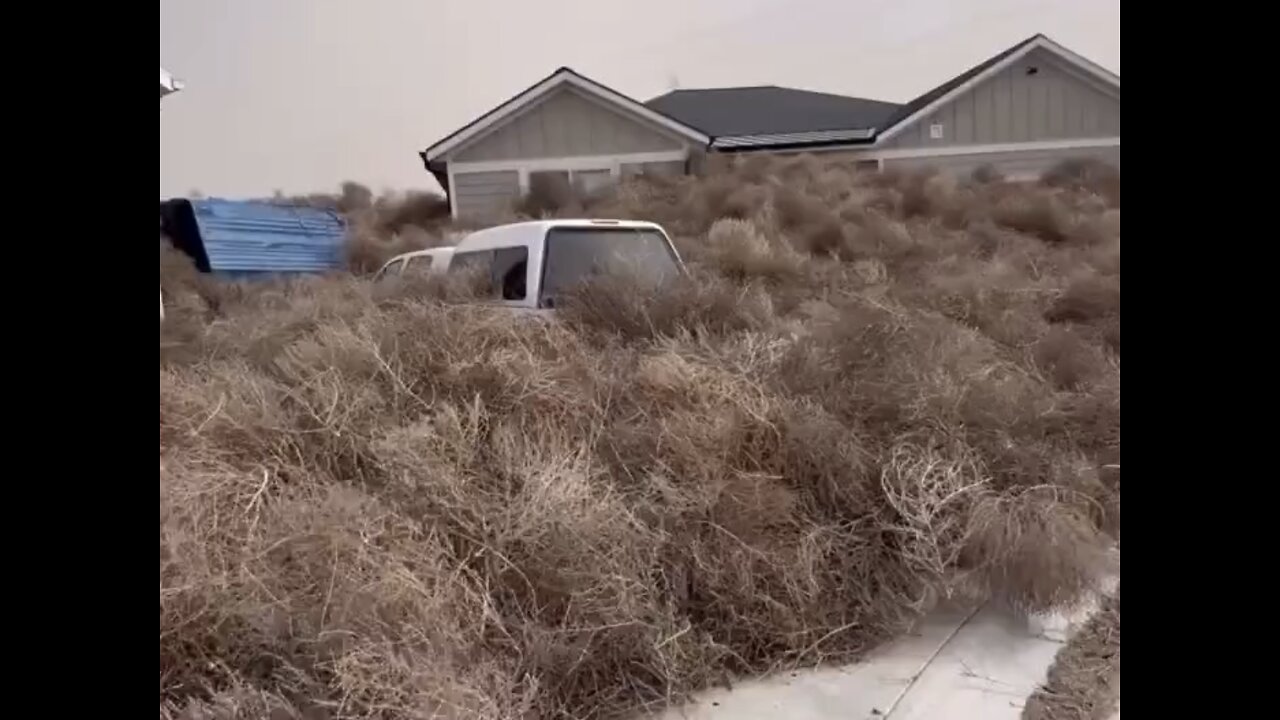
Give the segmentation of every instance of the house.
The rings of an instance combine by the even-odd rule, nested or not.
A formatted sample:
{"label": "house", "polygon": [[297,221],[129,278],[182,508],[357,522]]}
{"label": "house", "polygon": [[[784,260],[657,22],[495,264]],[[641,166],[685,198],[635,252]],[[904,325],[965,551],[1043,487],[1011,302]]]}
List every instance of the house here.
{"label": "house", "polygon": [[420,153],[425,166],[446,190],[455,217],[478,217],[500,211],[541,176],[558,177],[587,192],[633,173],[682,173],[696,171],[708,154],[765,152],[778,153],[836,153],[863,167],[875,169],[933,166],[962,174],[987,164],[1014,178],[1033,177],[1065,158],[1090,157],[1120,165],[1120,77],[1042,35],[1034,35],[903,104],[771,86],[674,91],[642,103],[567,68],[560,69]]}

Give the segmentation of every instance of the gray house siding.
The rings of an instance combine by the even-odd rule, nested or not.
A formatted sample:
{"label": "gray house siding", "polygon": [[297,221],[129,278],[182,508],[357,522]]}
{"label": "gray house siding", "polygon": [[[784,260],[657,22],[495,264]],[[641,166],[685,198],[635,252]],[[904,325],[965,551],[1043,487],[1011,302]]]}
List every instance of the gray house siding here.
{"label": "gray house siding", "polygon": [[686,165],[685,161],[669,161],[665,162],[627,163],[620,164],[620,173],[623,178],[644,174],[671,177],[684,174]]}
{"label": "gray house siding", "polygon": [[1110,147],[1037,150],[1020,150],[1011,152],[985,153],[909,158],[883,159],[883,168],[909,171],[926,168],[934,168],[958,175],[965,175],[984,165],[989,165],[1011,179],[1027,179],[1038,176],[1063,160],[1083,158],[1097,159],[1120,168],[1120,147]]}
{"label": "gray house siding", "polygon": [[565,87],[538,104],[456,152],[449,160],[465,162],[624,154],[678,150],[685,147],[681,140],[663,131],[622,115],[574,90]]}
{"label": "gray house siding", "polygon": [[514,170],[507,171],[456,173],[452,180],[452,190],[457,217],[480,218],[500,215],[509,210],[513,201],[520,193],[518,172]]}
{"label": "gray house siding", "polygon": [[[1075,71],[1067,70],[1061,61],[1042,49],[1036,51],[907,127],[899,134],[879,146],[886,149],[944,147],[971,144],[990,144],[1120,136],[1120,102],[1117,90],[1113,96]],[[944,133],[941,139],[931,138],[930,127],[941,124]]]}

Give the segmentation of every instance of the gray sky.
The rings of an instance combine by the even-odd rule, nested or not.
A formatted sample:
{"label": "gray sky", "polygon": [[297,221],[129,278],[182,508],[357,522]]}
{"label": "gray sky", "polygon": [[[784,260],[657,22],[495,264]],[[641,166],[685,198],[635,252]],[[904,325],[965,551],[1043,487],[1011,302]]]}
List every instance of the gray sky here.
{"label": "gray sky", "polygon": [[161,103],[161,197],[198,190],[208,195],[238,196],[331,189],[348,178],[378,189],[437,188],[416,153],[564,64],[642,102],[669,89],[774,84],[902,102],[1038,31],[1117,73],[1120,69],[1120,0],[647,0],[611,3],[598,0],[228,0],[160,0],[160,64],[188,85]]}

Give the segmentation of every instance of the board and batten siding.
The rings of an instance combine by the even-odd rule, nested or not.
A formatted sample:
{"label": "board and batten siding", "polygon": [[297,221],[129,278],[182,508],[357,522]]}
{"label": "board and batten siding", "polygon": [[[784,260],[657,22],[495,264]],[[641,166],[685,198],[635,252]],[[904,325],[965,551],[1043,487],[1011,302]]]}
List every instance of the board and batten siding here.
{"label": "board and batten siding", "polygon": [[564,88],[454,153],[450,162],[475,162],[644,153],[683,149],[685,145],[681,140],[663,131],[621,114],[573,89]]}
{"label": "board and batten siding", "polygon": [[[1044,50],[1037,50],[942,106],[928,116],[922,117],[879,146],[884,149],[947,147],[970,144],[991,144],[1083,138],[1114,138],[1120,136],[1120,103],[1118,90],[1106,91],[1098,81],[1087,79],[1082,72],[1067,69],[1062,62]],[[942,138],[931,137],[931,126],[942,125]]]}
{"label": "board and batten siding", "polygon": [[1120,169],[1120,146],[1090,148],[1086,147],[998,152],[987,152],[904,158],[887,158],[881,161],[883,168],[908,171],[931,168],[957,175],[968,175],[981,166],[990,166],[1011,180],[1034,179],[1064,160],[1085,158],[1099,160]]}
{"label": "board and batten siding", "polygon": [[454,174],[452,179],[455,209],[457,217],[482,218],[500,215],[509,210],[512,203],[520,194],[519,175],[515,169],[507,171],[463,172]]}

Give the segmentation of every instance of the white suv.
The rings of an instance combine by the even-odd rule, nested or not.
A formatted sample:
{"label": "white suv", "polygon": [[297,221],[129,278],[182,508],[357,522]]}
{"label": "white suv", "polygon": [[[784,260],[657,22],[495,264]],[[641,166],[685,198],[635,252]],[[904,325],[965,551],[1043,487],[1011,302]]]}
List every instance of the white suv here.
{"label": "white suv", "polygon": [[[475,272],[488,279],[489,300],[497,304],[524,309],[546,309],[554,307],[557,297],[594,272],[609,271],[644,276],[659,281],[683,272],[685,266],[663,227],[650,222],[594,219],[560,219],[514,223],[481,230],[467,235],[445,256],[434,257],[430,272]],[[410,253],[390,260],[385,269],[416,254]]]}

